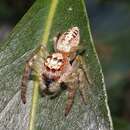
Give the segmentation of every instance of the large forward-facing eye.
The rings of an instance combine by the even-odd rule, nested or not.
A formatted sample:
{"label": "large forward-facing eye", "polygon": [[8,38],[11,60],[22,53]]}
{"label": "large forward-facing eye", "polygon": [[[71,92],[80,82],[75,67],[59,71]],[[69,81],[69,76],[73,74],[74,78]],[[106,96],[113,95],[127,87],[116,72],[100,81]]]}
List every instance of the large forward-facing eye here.
{"label": "large forward-facing eye", "polygon": [[63,60],[64,59],[59,59],[58,63],[59,62],[61,62],[62,64]]}
{"label": "large forward-facing eye", "polygon": [[56,56],[55,58],[53,58],[54,61],[58,61],[57,60]]}

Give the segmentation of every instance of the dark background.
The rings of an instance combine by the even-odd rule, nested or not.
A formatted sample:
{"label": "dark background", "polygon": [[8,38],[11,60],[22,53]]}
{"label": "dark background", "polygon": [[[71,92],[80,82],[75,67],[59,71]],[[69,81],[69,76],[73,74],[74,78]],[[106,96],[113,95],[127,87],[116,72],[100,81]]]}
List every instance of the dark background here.
{"label": "dark background", "polygon": [[[115,130],[130,130],[130,74],[130,38],[130,0],[87,0],[87,4],[89,19],[90,19],[91,29],[94,41],[99,57],[102,66],[106,84],[108,96],[109,104],[113,120]],[[15,25],[21,18],[25,13],[31,6],[33,4],[34,0],[0,0],[0,44],[2,44],[9,34],[9,33]]]}

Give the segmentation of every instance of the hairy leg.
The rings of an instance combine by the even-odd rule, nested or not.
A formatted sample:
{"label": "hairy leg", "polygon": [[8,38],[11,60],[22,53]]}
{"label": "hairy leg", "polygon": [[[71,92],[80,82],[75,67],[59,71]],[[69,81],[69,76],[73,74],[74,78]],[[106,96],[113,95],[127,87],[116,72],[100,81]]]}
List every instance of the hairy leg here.
{"label": "hairy leg", "polygon": [[84,104],[88,104],[87,103],[86,99],[87,101],[86,97],[85,88],[87,84],[86,81],[84,73],[82,70],[83,69],[78,69],[78,73],[79,75],[78,76],[79,80],[78,78],[79,83],[78,81],[79,85],[79,88],[78,86],[80,94],[82,100]]}
{"label": "hairy leg", "polygon": [[66,117],[69,113],[71,109],[74,102],[74,98],[76,93],[76,89],[74,88],[69,88],[67,89],[68,91],[68,97],[65,109],[65,115]]}
{"label": "hairy leg", "polygon": [[34,60],[36,59],[36,55],[33,54],[30,58],[26,61],[24,70],[21,83],[21,98],[23,103],[25,104],[26,102],[26,97],[27,85],[30,74],[32,69]]}
{"label": "hairy leg", "polygon": [[[21,99],[24,104],[26,103],[26,98],[27,84],[31,71],[32,70],[33,72],[34,70],[36,74],[40,72],[37,72],[37,69],[34,69],[34,62],[38,62],[35,60],[39,57],[41,57],[39,58],[43,60],[39,61],[40,62],[43,62],[44,58],[46,56],[47,54],[47,52],[43,50],[46,50],[45,47],[40,45],[33,53],[30,58],[26,61],[24,70],[21,83]],[[37,63],[40,64],[42,63]],[[43,51],[44,53],[43,55]],[[45,54],[45,55],[44,57],[44,54]]]}
{"label": "hairy leg", "polygon": [[57,43],[59,39],[59,37],[63,34],[59,33],[58,33],[56,37],[53,38],[53,46],[56,53],[57,51]]}
{"label": "hairy leg", "polygon": [[26,102],[26,95],[27,87],[27,83],[31,70],[31,69],[28,63],[26,63],[24,70],[24,72],[21,83],[21,98],[23,103],[25,104]]}
{"label": "hairy leg", "polygon": [[76,95],[76,91],[78,88],[81,96],[81,98],[84,104],[86,104],[86,100],[85,87],[87,83],[86,80],[84,73],[82,69],[77,68],[77,71],[73,72],[70,76],[68,76],[67,80],[64,82],[67,83],[68,91],[68,98],[65,110],[65,116],[67,116],[70,111],[74,101],[75,93]]}
{"label": "hairy leg", "polygon": [[82,56],[79,55],[78,54],[73,62],[72,66],[74,69],[75,70],[78,68],[82,69],[82,70],[84,74],[85,78],[89,85],[92,84],[88,74],[87,67],[85,61]]}
{"label": "hairy leg", "polygon": [[73,73],[69,76],[68,77],[65,82],[66,86],[67,86],[68,96],[68,97],[65,109],[65,115],[66,117],[69,113],[71,109],[74,102],[74,99],[76,92],[78,85],[77,87],[78,83],[77,74],[75,73]]}
{"label": "hairy leg", "polygon": [[90,83],[88,78],[88,74],[87,73],[85,64],[81,56],[77,55],[79,56],[76,56],[76,57],[72,64],[73,71],[75,72],[77,77],[78,77],[78,87],[82,100],[84,103],[85,105],[86,103],[86,99],[85,88],[86,84],[89,84]]}

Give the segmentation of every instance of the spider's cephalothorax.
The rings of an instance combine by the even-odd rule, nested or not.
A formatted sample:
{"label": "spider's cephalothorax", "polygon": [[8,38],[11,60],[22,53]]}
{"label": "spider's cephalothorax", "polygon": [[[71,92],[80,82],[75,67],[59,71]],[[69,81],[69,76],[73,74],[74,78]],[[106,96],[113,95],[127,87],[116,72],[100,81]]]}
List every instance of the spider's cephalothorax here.
{"label": "spider's cephalothorax", "polygon": [[68,55],[70,56],[68,57],[74,57],[76,51],[77,51],[80,39],[79,30],[79,28],[77,27],[73,27],[68,30],[68,31],[58,35],[55,39],[54,37],[54,48],[57,53],[57,51],[63,53],[64,53]]}

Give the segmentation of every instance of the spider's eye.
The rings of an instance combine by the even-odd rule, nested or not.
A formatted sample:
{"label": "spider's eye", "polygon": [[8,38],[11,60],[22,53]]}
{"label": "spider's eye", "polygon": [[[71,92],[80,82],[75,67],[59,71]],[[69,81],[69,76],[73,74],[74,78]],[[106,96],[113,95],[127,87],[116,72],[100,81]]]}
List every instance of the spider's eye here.
{"label": "spider's eye", "polygon": [[55,69],[51,69],[52,73],[53,72],[57,71]]}
{"label": "spider's eye", "polygon": [[46,67],[49,72],[50,70],[50,68],[48,66]]}
{"label": "spider's eye", "polygon": [[63,60],[61,59],[59,59],[59,62],[63,62]]}
{"label": "spider's eye", "polygon": [[68,32],[65,32],[64,35],[68,35]]}
{"label": "spider's eye", "polygon": [[58,59],[56,57],[52,59],[56,61]]}
{"label": "spider's eye", "polygon": [[48,56],[48,58],[52,58],[52,56]]}

